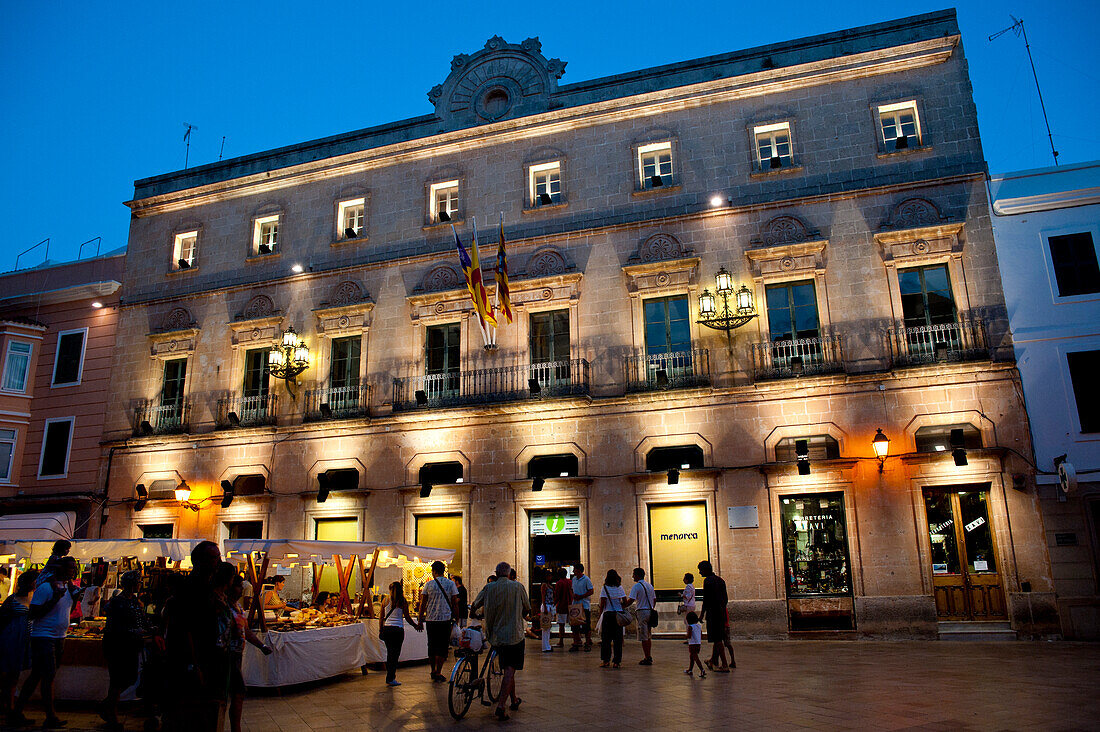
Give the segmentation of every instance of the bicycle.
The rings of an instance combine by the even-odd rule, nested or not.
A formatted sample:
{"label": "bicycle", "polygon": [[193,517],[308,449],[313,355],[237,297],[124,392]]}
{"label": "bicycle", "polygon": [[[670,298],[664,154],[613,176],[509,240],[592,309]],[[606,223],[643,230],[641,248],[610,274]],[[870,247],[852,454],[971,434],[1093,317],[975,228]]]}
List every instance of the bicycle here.
{"label": "bicycle", "polygon": [[462,649],[454,649],[458,659],[450,673],[448,701],[449,711],[456,721],[464,717],[476,695],[484,706],[490,706],[498,700],[503,678],[503,674],[495,648],[490,648],[487,657],[479,672],[478,667],[481,652]]}

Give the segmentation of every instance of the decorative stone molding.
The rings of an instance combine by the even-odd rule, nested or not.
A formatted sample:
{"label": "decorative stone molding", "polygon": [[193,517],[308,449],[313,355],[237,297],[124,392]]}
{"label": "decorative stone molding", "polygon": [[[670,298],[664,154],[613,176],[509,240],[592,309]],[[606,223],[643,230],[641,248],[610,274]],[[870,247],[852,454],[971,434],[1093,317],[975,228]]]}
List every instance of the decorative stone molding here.
{"label": "decorative stone molding", "polygon": [[825,271],[825,251],[828,240],[816,240],[797,243],[758,247],[746,250],[745,255],[749,261],[752,277],[758,281],[812,277]]}
{"label": "decorative stone molding", "polygon": [[891,212],[890,218],[879,228],[882,230],[900,230],[913,229],[938,225],[946,221],[934,204],[923,198],[916,197],[903,200],[897,204]]}
{"label": "decorative stone molding", "polygon": [[243,309],[229,325],[231,333],[231,348],[256,348],[272,346],[280,341],[283,316],[282,312],[276,309],[271,298],[261,293],[251,298]]}
{"label": "decorative stone molding", "polygon": [[237,314],[233,321],[237,322],[244,322],[269,318],[282,314],[275,307],[271,298],[266,295],[261,294],[252,297],[241,312]]}
{"label": "decorative stone molding", "polygon": [[759,236],[751,241],[752,247],[772,247],[821,240],[820,232],[816,230],[810,230],[799,218],[789,215],[783,215],[772,218],[764,225]]}
{"label": "decorative stone molding", "polygon": [[448,263],[436,265],[429,269],[413,291],[414,295],[424,293],[444,292],[465,287],[465,279],[460,269],[455,265]]}
{"label": "decorative stone molding", "polygon": [[484,48],[471,55],[459,54],[452,59],[450,73],[445,81],[428,91],[428,98],[435,107],[436,114],[449,130],[548,111],[550,107],[550,97],[557,89],[557,81],[563,75],[566,63],[558,59],[546,59],[541,53],[541,44],[537,37],[528,39],[519,44],[510,44],[498,35],[487,40]]}
{"label": "decorative stone molding", "polygon": [[658,233],[644,240],[622,269],[628,278],[628,292],[632,297],[664,291],[681,291],[695,286],[700,258],[693,256],[693,250],[683,244],[675,237],[670,234]]}
{"label": "decorative stone molding", "polygon": [[881,245],[883,258],[889,267],[893,261],[906,266],[922,260],[943,261],[951,255],[961,256],[962,244],[958,236],[963,226],[963,222],[951,222],[945,219],[930,201],[920,198],[910,198],[900,202],[892,211],[890,216],[873,238]]}
{"label": "decorative stone molding", "polygon": [[579,285],[583,273],[577,272],[510,280],[511,301],[517,309],[534,309],[546,305],[576,305],[579,301]]}
{"label": "decorative stone molding", "polygon": [[189,310],[183,307],[176,307],[169,312],[161,322],[161,326],[148,335],[150,342],[150,355],[156,359],[169,359],[187,357],[195,351],[197,339],[200,331]]}
{"label": "decorative stone molding", "polygon": [[554,247],[547,246],[535,250],[527,260],[524,270],[516,274],[516,278],[533,278],[557,275],[575,271],[576,267],[564,254]]}
{"label": "decorative stone molding", "polygon": [[358,283],[349,280],[341,282],[334,287],[328,301],[321,303],[320,307],[313,310],[318,322],[318,333],[330,337],[361,334],[370,327],[370,314],[374,308],[374,304]]}
{"label": "decorative stone molding", "polygon": [[665,233],[659,233],[651,236],[642,241],[634,253],[629,258],[628,265],[641,264],[657,262],[668,262],[685,259],[694,256],[694,250],[680,242],[675,236]]}

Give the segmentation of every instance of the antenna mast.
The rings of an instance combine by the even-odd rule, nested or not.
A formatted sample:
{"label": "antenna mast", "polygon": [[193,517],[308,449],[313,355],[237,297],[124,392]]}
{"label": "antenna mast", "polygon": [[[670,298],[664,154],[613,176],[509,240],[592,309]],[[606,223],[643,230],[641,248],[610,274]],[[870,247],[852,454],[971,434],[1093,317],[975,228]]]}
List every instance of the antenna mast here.
{"label": "antenna mast", "polygon": [[186,130],[183,138],[186,144],[185,153],[185,162],[184,169],[188,167],[189,154],[190,138],[192,131],[197,129],[197,127],[189,123],[184,123]]}
{"label": "antenna mast", "polygon": [[225,140],[226,140],[226,136],[223,136],[219,153],[219,161],[221,161],[223,157]]}
{"label": "antenna mast", "polygon": [[1023,20],[1010,15],[1014,22],[1011,26],[989,36],[987,40],[991,42],[1011,31],[1018,37],[1022,35],[1033,75],[1039,100],[1047,131],[1053,157],[1056,167],[1058,163],[1058,152],[1055,148],[1049,123],[1039,84],[1035,67],[1026,33]]}

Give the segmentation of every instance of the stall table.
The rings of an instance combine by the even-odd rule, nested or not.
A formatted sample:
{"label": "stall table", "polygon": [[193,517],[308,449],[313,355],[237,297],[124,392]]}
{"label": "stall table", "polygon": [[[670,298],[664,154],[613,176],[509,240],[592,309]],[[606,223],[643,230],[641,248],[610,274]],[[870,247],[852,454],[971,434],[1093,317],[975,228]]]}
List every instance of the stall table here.
{"label": "stall table", "polygon": [[[406,621],[404,629],[405,633],[399,658],[400,662],[427,660],[427,632],[419,632]],[[365,618],[360,621],[366,629],[366,650],[368,663],[382,663],[386,661],[387,651],[384,643],[379,636],[379,626],[380,620],[375,618]]]}
{"label": "stall table", "polygon": [[341,626],[312,628],[287,632],[265,631],[260,636],[273,651],[272,655],[266,657],[259,649],[246,644],[241,671],[247,687],[277,687],[303,683],[328,678],[359,669],[368,662],[366,635],[366,626],[356,621]]}

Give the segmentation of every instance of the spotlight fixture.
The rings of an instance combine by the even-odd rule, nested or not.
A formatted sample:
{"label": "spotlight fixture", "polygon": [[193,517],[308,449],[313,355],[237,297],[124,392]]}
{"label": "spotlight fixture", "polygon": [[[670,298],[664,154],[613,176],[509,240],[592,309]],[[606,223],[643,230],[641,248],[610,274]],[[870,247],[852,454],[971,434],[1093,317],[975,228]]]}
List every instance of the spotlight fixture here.
{"label": "spotlight fixture", "polygon": [[804,439],[800,439],[795,442],[796,457],[798,472],[799,475],[809,475],[811,471],[810,467],[808,445],[808,440]]}
{"label": "spotlight fixture", "polygon": [[228,508],[232,502],[235,496],[235,491],[234,484],[228,480],[222,480],[220,484],[223,491],[223,495],[220,504],[221,508]]}
{"label": "spotlight fixture", "polygon": [[946,342],[940,341],[936,341],[933,346],[934,358],[936,362],[945,361],[948,359],[949,351],[949,346]]}
{"label": "spotlight fixture", "polygon": [[451,221],[451,217],[448,211],[441,209],[438,212],[438,222],[447,222]]}
{"label": "spotlight fixture", "polygon": [[675,468],[669,468],[667,472],[667,485],[677,485],[679,481],[679,470]]}
{"label": "spotlight fixture", "polygon": [[529,378],[528,381],[529,391],[532,396],[539,396],[541,392],[541,386],[539,380],[535,378]]}
{"label": "spotlight fixture", "polygon": [[182,270],[183,269],[188,269],[192,266],[189,261],[183,258],[182,258],[177,261],[178,268]]}
{"label": "spotlight fixture", "polygon": [[143,420],[140,422],[139,429],[140,432],[143,436],[147,436],[153,434],[154,430],[151,424],[148,420]]}
{"label": "spotlight fixture", "polygon": [[419,494],[420,498],[429,498],[433,487],[431,483],[426,481],[421,484]]}
{"label": "spotlight fixture", "polygon": [[804,372],[804,358],[801,356],[793,356],[790,360],[790,368],[793,376],[801,376]]}
{"label": "spotlight fixture", "polygon": [[965,442],[964,433],[961,428],[955,428],[950,431],[950,444],[952,448],[952,455],[955,465],[961,467],[968,465],[967,452],[965,448]]}
{"label": "spotlight fixture", "polygon": [[710,205],[713,207],[720,207],[724,202],[721,196],[717,195],[713,195],[710,200]]}
{"label": "spotlight fixture", "polygon": [[104,505],[101,513],[100,522],[101,527],[106,524],[108,520],[109,516],[109,510],[110,510],[108,505]]}
{"label": "spotlight fixture", "polygon": [[888,455],[890,439],[885,436],[881,428],[878,428],[872,442],[872,446],[876,457],[879,461],[879,473],[883,472],[885,461]]}
{"label": "spotlight fixture", "polygon": [[134,512],[140,511],[145,508],[148,500],[148,492],[144,484],[138,484],[134,487],[138,497],[134,505]]}
{"label": "spotlight fixture", "polygon": [[295,263],[291,268],[293,273],[298,274],[302,273],[304,270],[303,266],[299,263]]}
{"label": "spotlight fixture", "polygon": [[416,390],[414,394],[417,406],[425,406],[427,403],[427,393],[423,390]]}
{"label": "spotlight fixture", "polygon": [[319,406],[319,410],[322,417],[327,418],[331,418],[333,414],[330,404],[327,402],[321,402]]}
{"label": "spotlight fixture", "polygon": [[344,235],[346,239],[353,239],[358,238],[358,232],[352,227],[346,227],[344,231]]}
{"label": "spotlight fixture", "polygon": [[663,177],[660,175],[650,175],[650,181],[651,187],[662,187],[664,184]]}
{"label": "spotlight fixture", "polygon": [[782,161],[780,157],[773,155],[770,159],[769,165],[771,169],[777,169],[782,167]]}
{"label": "spotlight fixture", "polygon": [[655,379],[657,387],[663,389],[669,388],[669,383],[668,374],[666,369],[657,369],[655,372]]}
{"label": "spotlight fixture", "polygon": [[532,482],[532,491],[537,492],[542,491],[545,481],[543,477],[536,476]]}
{"label": "spotlight fixture", "polygon": [[895,138],[895,149],[900,150],[907,149],[909,146],[908,136],[902,135]]}
{"label": "spotlight fixture", "polygon": [[227,415],[227,420],[229,424],[235,427],[240,427],[241,421],[239,415],[234,411],[230,411]]}
{"label": "spotlight fixture", "polygon": [[540,206],[545,205],[551,205],[553,202],[552,198],[550,194],[545,192],[539,194],[538,200]]}
{"label": "spotlight fixture", "polygon": [[318,483],[318,491],[316,499],[317,503],[324,503],[327,499],[331,490],[329,475],[326,473],[321,473],[317,475]]}
{"label": "spotlight fixture", "polygon": [[102,302],[98,301],[92,301],[91,306],[95,309],[100,309],[104,307]]}
{"label": "spotlight fixture", "polygon": [[258,246],[258,253],[263,255],[264,254],[269,254],[273,251],[270,245],[266,243],[260,243]]}

